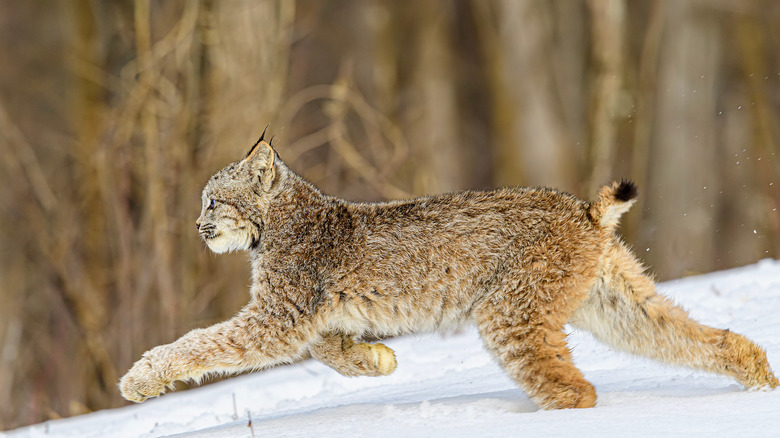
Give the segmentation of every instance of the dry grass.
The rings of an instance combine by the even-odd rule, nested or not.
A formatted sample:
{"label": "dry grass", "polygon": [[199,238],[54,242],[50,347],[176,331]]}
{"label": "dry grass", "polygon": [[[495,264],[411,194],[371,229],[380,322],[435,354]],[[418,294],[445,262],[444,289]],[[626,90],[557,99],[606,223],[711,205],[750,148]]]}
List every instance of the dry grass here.
{"label": "dry grass", "polygon": [[200,208],[199,191],[210,174],[245,151],[269,122],[285,161],[327,192],[358,200],[396,198],[441,191],[515,184],[556,186],[586,197],[608,179],[625,176],[639,180],[642,204],[629,214],[625,231],[662,279],[743,264],[780,254],[780,166],[777,124],[780,102],[780,5],[771,0],[669,1],[468,0],[431,2],[275,0],[98,2],[81,0],[69,4],[7,3],[0,6],[0,170],[0,228],[5,231],[0,258],[0,427],[6,428],[123,404],[115,387],[118,378],[145,349],[230,315],[247,300],[248,267],[242,255],[215,257],[204,248],[191,226]]}

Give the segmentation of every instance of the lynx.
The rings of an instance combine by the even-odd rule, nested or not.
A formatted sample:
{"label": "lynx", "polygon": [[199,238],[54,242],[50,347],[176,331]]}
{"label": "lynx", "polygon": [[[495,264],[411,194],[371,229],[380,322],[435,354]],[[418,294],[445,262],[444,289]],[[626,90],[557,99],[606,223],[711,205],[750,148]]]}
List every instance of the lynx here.
{"label": "lynx", "polygon": [[620,216],[629,209],[637,195],[636,185],[625,180],[602,187],[595,202],[588,202],[559,191],[541,188],[508,188],[491,191],[470,191],[379,203],[356,203],[325,195],[289,169],[263,136],[244,158],[225,167],[209,180],[202,193],[202,211],[195,224],[206,245],[216,253],[244,250],[250,253],[252,280],[250,301],[234,318],[207,328],[193,330],[174,342],[148,350],[120,381],[121,395],[136,403],[161,394],[177,380],[199,380],[206,374],[254,370],[313,357],[346,376],[383,376],[396,369],[395,353],[383,344],[364,341],[411,333],[439,331],[474,322],[486,348],[510,377],[543,409],[594,407],[596,390],[575,366],[563,332],[565,323],[589,332],[616,349],[673,364],[731,376],[747,388],[778,386],[763,349],[737,333],[705,326],[689,318],[686,312],[655,291],[655,284],[615,232]]}

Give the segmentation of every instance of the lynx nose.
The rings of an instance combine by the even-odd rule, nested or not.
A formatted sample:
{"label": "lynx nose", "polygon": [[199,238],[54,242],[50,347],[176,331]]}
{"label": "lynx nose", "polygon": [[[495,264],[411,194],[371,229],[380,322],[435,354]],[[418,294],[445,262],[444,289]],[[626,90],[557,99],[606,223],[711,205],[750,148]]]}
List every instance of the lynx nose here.
{"label": "lynx nose", "polygon": [[196,224],[196,230],[199,231],[201,222],[199,221],[201,220],[196,220],[195,226]]}

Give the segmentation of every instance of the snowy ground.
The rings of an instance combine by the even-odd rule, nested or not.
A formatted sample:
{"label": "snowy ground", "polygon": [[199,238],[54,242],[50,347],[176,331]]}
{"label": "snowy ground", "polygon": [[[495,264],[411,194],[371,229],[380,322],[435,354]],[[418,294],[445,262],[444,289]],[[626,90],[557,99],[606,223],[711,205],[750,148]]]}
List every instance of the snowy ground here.
{"label": "snowy ground", "polygon": [[[463,333],[445,337],[429,335],[395,339],[385,343],[397,352],[399,367],[392,376],[379,378],[345,378],[315,361],[263,371],[135,405],[62,420],[52,421],[6,433],[10,437],[153,437],[161,436],[206,437],[299,436],[303,437],[348,436],[395,437],[550,436],[606,437],[639,436],[780,436],[780,391],[747,391],[728,378],[664,366],[611,351],[583,333],[573,332],[571,338],[576,362],[596,388],[599,396],[596,408],[582,410],[540,411],[500,370],[482,348],[474,329],[466,329]],[[767,349],[770,362],[780,371],[780,261],[766,260],[756,265],[660,284],[660,289],[690,310],[693,317],[707,324],[743,333]]]}

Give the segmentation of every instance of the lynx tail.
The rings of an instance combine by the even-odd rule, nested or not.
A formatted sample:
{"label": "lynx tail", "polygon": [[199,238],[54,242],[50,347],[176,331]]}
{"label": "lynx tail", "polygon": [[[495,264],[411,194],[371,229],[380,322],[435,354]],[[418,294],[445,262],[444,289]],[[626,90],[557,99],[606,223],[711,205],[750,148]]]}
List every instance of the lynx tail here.
{"label": "lynx tail", "polygon": [[629,180],[625,179],[613,182],[609,185],[602,187],[599,193],[597,201],[591,203],[589,210],[589,214],[594,221],[603,227],[612,230],[617,226],[621,215],[627,211],[632,206],[636,199],[638,192],[636,184]]}

